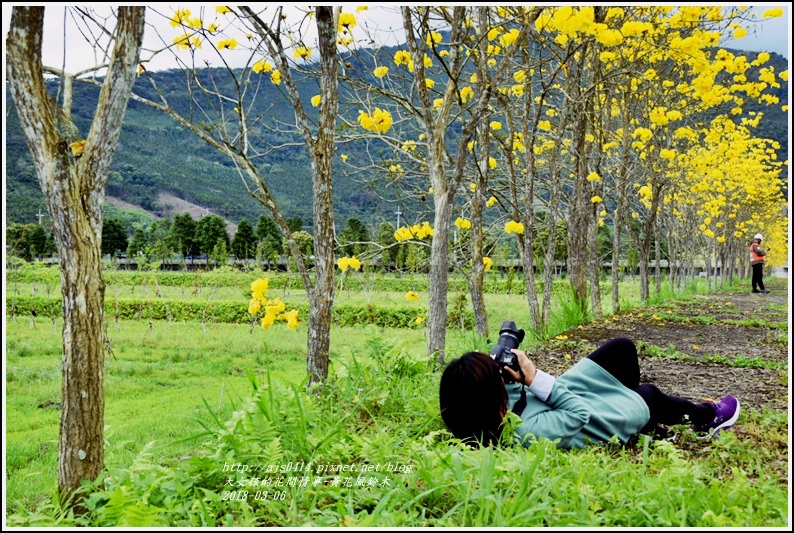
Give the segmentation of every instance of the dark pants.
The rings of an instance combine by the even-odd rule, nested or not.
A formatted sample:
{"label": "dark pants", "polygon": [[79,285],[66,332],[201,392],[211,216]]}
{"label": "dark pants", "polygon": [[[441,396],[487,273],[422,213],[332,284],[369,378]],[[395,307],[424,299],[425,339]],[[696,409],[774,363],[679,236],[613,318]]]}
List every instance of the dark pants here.
{"label": "dark pants", "polygon": [[648,406],[650,411],[650,419],[641,432],[646,433],[657,429],[659,424],[666,425],[689,423],[701,425],[711,421],[714,417],[714,410],[709,404],[703,403],[698,404],[688,400],[663,393],[657,386],[647,383],[640,384],[640,370],[636,346],[631,339],[621,337],[609,340],[593,352],[587,356],[617,378],[623,385],[639,394]]}
{"label": "dark pants", "polygon": [[753,292],[757,292],[765,290],[763,279],[763,263],[752,264],[752,288]]}

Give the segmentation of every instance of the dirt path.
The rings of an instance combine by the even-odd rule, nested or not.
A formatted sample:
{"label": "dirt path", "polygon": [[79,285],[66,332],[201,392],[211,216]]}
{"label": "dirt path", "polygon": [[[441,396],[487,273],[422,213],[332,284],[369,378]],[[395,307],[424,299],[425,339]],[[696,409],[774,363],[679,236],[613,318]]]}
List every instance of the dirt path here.
{"label": "dirt path", "polygon": [[771,409],[786,411],[788,404],[788,302],[787,279],[770,279],[766,282],[771,294],[753,294],[749,292],[725,292],[665,303],[661,306],[630,310],[564,333],[544,346],[534,348],[531,353],[538,367],[558,375],[609,338],[624,336],[635,340],[640,348],[642,381],[655,383],[664,391],[695,400],[719,398],[730,393],[739,398],[744,409]]}

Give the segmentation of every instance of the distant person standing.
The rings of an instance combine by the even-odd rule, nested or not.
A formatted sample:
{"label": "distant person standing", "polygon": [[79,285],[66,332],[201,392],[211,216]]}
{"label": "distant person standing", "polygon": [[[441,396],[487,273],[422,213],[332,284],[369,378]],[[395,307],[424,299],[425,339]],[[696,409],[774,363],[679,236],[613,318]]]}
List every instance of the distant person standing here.
{"label": "distant person standing", "polygon": [[763,281],[763,270],[765,261],[765,257],[768,250],[764,249],[761,245],[763,238],[763,234],[756,234],[750,247],[752,271],[752,293],[769,293],[770,291],[765,289]]}

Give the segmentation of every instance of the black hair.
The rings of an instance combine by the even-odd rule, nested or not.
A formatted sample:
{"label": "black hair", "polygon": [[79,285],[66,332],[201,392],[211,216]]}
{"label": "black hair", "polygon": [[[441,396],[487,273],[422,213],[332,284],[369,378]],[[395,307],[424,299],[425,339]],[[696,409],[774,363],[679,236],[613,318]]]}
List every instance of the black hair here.
{"label": "black hair", "polygon": [[454,436],[474,447],[481,445],[495,445],[499,443],[502,420],[506,411],[507,396],[499,365],[489,356],[480,352],[469,352],[450,362],[443,371],[440,383],[439,400],[442,419],[447,427]]}

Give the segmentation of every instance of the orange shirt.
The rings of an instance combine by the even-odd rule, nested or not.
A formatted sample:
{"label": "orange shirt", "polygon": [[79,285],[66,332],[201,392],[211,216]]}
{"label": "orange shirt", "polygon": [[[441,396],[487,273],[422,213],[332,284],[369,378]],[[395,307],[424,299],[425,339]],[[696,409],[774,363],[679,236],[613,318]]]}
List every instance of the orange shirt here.
{"label": "orange shirt", "polygon": [[756,264],[765,262],[765,252],[759,243],[752,243],[750,246],[751,260],[751,264]]}

